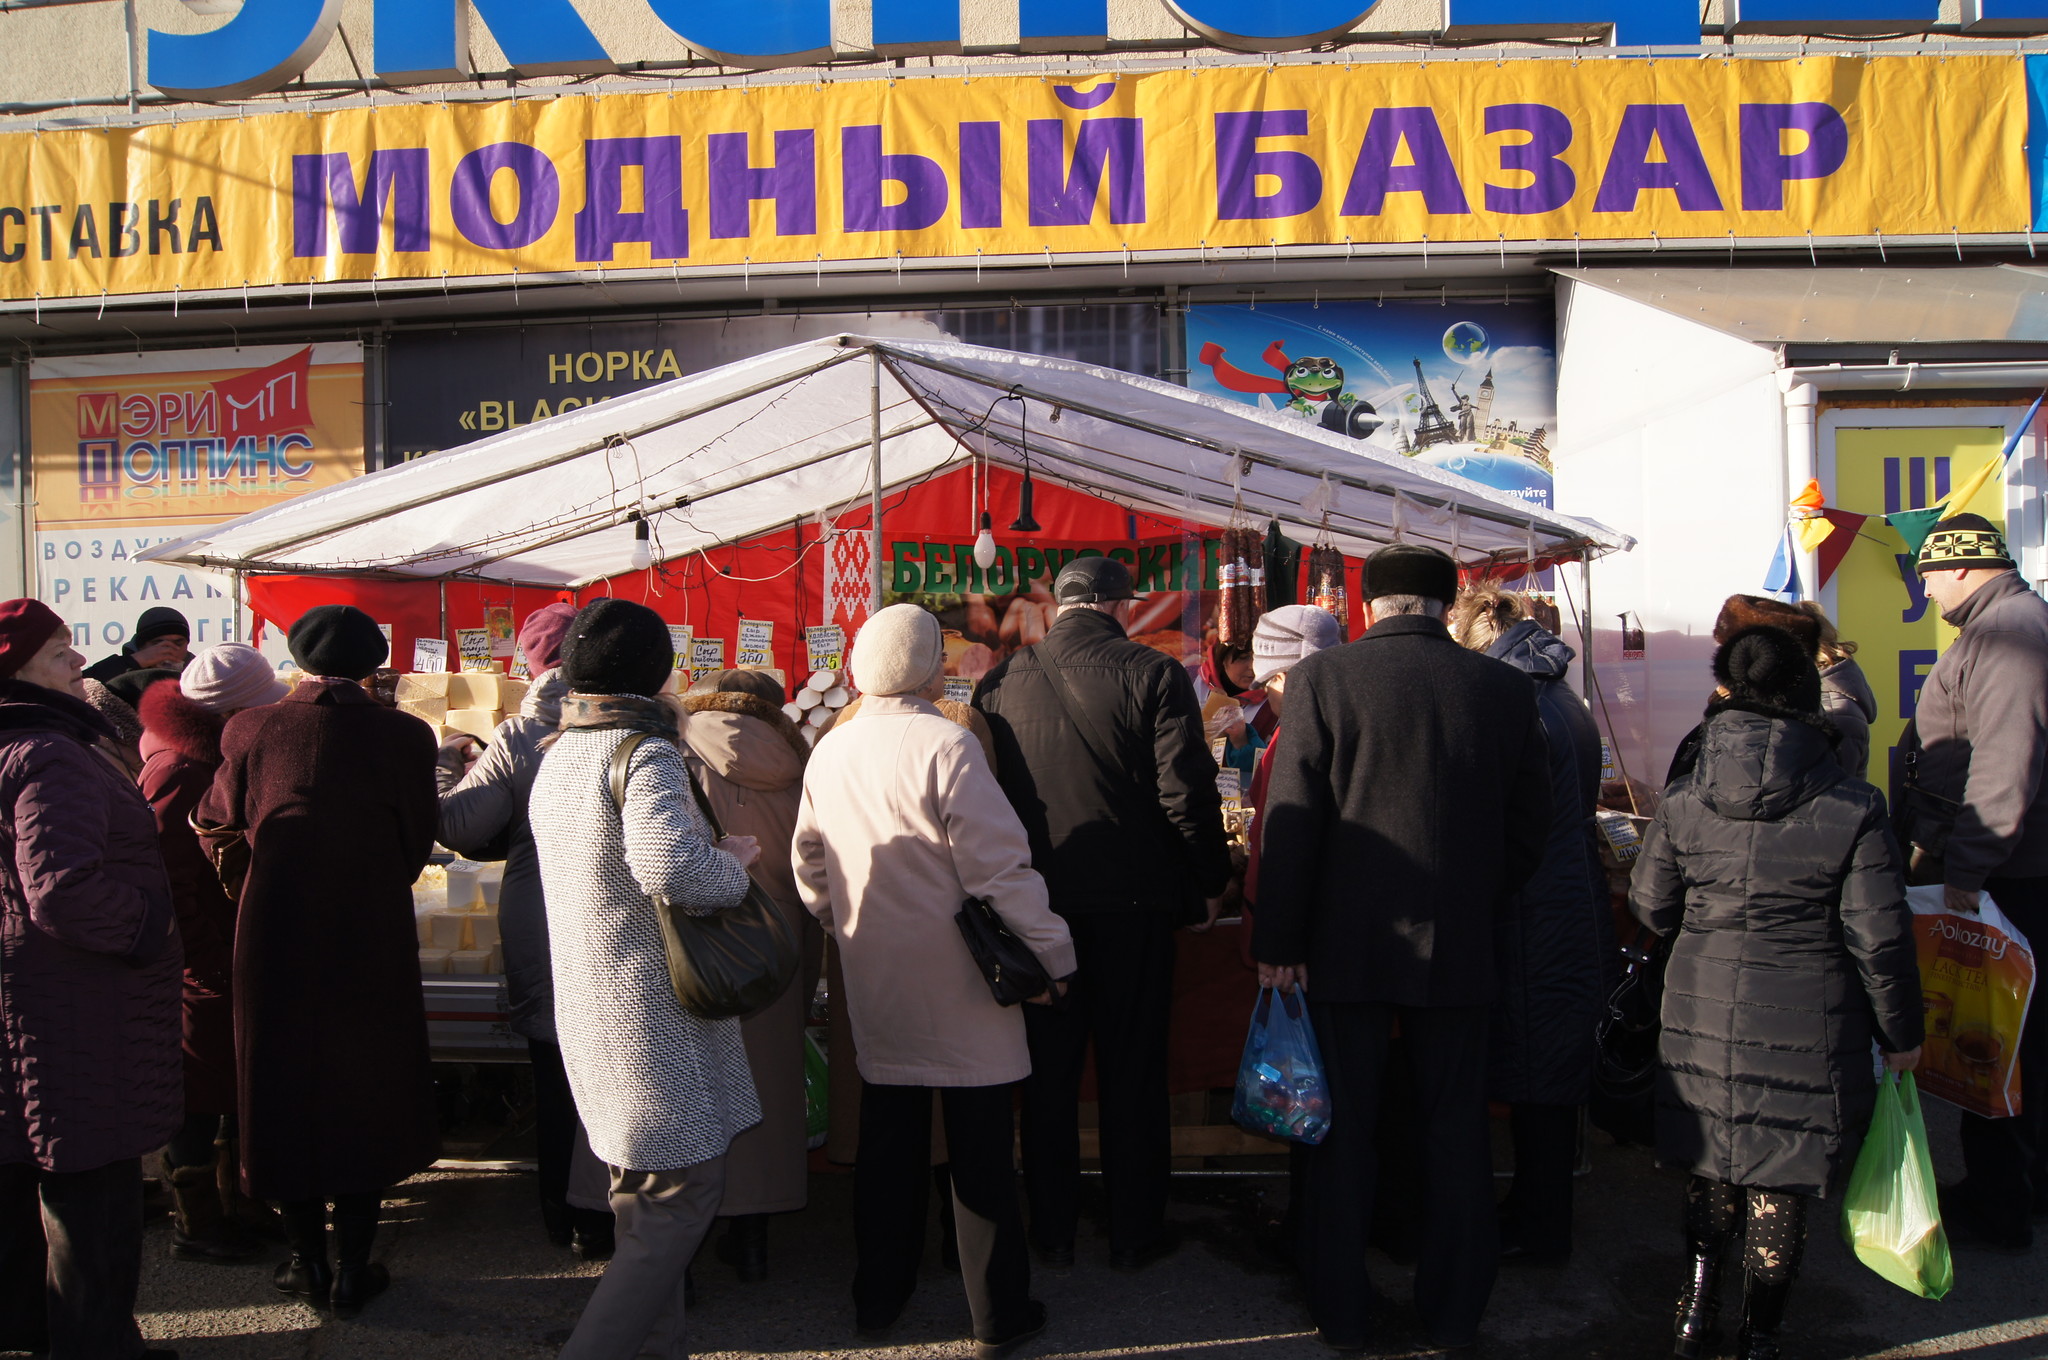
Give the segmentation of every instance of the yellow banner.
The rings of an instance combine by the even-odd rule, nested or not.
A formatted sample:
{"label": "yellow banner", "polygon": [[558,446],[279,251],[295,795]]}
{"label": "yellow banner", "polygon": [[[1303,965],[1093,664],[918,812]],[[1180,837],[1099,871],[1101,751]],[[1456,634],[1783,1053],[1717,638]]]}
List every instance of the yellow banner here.
{"label": "yellow banner", "polygon": [[414,279],[656,266],[742,268],[777,263],[1350,244],[1952,234],[2022,231],[2029,220],[2024,70],[2017,57],[1473,61],[1170,71],[1079,83],[1006,75],[556,98],[470,106],[420,105],[0,137],[0,298],[310,285],[323,280]]}

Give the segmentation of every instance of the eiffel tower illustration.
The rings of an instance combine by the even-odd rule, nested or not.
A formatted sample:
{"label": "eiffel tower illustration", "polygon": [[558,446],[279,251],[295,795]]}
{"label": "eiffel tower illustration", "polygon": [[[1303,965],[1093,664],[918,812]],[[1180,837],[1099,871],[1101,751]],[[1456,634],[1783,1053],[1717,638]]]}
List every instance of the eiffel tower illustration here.
{"label": "eiffel tower illustration", "polygon": [[1418,450],[1435,445],[1456,442],[1458,437],[1457,429],[1446,417],[1435,400],[1427,383],[1418,357],[1414,362],[1421,408],[1417,417],[1413,441],[1414,448]]}

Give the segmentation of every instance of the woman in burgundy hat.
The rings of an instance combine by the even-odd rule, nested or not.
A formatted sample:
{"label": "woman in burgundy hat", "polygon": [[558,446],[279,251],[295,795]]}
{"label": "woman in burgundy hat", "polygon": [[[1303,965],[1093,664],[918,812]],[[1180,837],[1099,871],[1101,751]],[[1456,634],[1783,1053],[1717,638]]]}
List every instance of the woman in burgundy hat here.
{"label": "woman in burgundy hat", "polygon": [[142,1156],[162,1146],[182,1120],[181,946],[151,810],[112,754],[113,728],[83,699],[82,662],[64,621],[37,600],[0,602],[0,847],[10,871],[0,875],[0,1349],[47,1351],[58,1357],[173,1356],[174,1352],[146,1350],[134,1319],[142,1239]]}

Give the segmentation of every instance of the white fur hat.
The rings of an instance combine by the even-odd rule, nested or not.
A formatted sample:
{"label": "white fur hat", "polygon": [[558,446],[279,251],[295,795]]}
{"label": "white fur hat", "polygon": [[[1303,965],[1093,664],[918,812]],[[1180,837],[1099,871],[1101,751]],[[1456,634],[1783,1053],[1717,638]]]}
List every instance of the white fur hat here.
{"label": "white fur hat", "polygon": [[864,693],[879,696],[914,694],[926,688],[942,673],[945,653],[941,627],[935,615],[917,606],[908,603],[889,606],[872,615],[856,634],[850,662],[854,681]]}
{"label": "white fur hat", "polygon": [[1258,619],[1252,642],[1255,685],[1262,685],[1275,675],[1290,668],[1305,657],[1342,642],[1341,630],[1335,618],[1323,608],[1290,604],[1270,611]]}

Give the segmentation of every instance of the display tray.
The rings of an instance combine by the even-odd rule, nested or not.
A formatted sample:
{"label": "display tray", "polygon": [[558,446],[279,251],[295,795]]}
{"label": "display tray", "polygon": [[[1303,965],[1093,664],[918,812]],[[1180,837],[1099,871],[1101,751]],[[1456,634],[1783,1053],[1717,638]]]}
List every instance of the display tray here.
{"label": "display tray", "polygon": [[526,1040],[510,1030],[505,978],[501,975],[443,975],[421,976],[431,1054],[435,1061],[524,1061],[527,1054]]}

